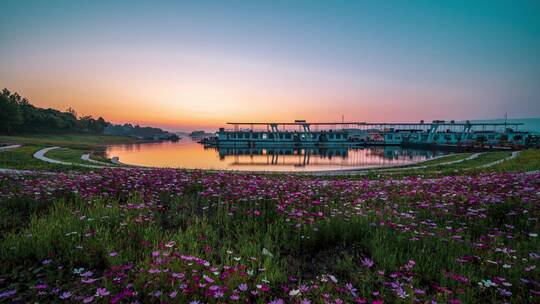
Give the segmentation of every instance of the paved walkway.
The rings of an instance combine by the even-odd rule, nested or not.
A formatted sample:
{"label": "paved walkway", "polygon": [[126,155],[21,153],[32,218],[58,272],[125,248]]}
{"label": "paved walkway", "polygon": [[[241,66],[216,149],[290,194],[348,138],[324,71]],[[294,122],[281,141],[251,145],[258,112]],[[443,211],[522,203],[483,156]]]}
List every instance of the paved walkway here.
{"label": "paved walkway", "polygon": [[10,150],[11,149],[15,149],[20,147],[23,145],[15,144],[14,145],[2,146],[0,146],[0,151]]}
{"label": "paved walkway", "polygon": [[50,163],[63,165],[78,166],[90,168],[105,168],[105,166],[89,165],[74,163],[62,161],[57,160],[46,157],[45,154],[50,151],[55,149],[59,149],[61,147],[53,146],[55,147],[50,147],[42,149],[38,151],[33,154],[33,157],[42,161]]}
{"label": "paved walkway", "polygon": [[475,159],[484,153],[475,153],[470,156],[466,158],[452,161],[448,162],[439,163],[427,165],[401,168],[397,168],[395,169],[391,168],[380,170],[383,171],[398,171],[414,169],[423,169],[431,167],[442,166],[450,165],[467,161]]}
{"label": "paved walkway", "polygon": [[111,166],[112,164],[100,161],[95,160],[90,158],[90,153],[86,153],[86,154],[81,155],[81,160],[86,161],[97,164],[104,166]]}
{"label": "paved walkway", "polygon": [[476,168],[480,169],[481,168],[486,168],[494,166],[505,161],[510,160],[515,158],[519,155],[521,151],[513,151],[511,155],[511,156],[498,160],[493,162],[476,167]]}
{"label": "paved walkway", "polygon": [[5,174],[35,174],[38,172],[36,171],[27,170],[11,169],[4,169],[0,168],[0,173]]}

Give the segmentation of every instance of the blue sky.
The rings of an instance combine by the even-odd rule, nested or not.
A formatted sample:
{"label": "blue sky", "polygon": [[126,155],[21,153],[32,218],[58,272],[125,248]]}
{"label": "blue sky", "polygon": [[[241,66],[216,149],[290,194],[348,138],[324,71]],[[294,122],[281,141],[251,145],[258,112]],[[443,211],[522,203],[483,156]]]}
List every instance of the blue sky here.
{"label": "blue sky", "polygon": [[71,106],[86,114],[101,115],[114,121],[132,121],[170,126],[216,126],[227,120],[240,120],[254,117],[263,120],[306,118],[310,120],[334,120],[344,114],[351,120],[382,121],[415,121],[419,119],[464,119],[502,117],[506,111],[512,117],[540,117],[540,1],[198,1],[185,2],[123,1],[3,1],[4,15],[0,21],[0,85],[30,97],[37,105],[64,108]]}

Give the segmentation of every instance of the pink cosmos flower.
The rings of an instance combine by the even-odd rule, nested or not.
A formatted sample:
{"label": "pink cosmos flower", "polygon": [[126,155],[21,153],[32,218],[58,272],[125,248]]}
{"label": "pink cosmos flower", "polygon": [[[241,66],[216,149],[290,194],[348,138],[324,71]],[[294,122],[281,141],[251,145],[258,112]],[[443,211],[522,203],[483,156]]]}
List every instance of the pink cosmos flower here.
{"label": "pink cosmos flower", "polygon": [[222,298],[224,295],[224,293],[220,291],[216,291],[214,294],[214,298]]}
{"label": "pink cosmos flower", "polygon": [[65,292],[64,292],[60,295],[60,299],[67,299],[71,297],[72,295],[72,293],[67,291]]}
{"label": "pink cosmos flower", "polygon": [[362,265],[368,268],[371,268],[374,264],[373,260],[370,259],[366,257],[367,258],[362,259]]}
{"label": "pink cosmos flower", "polygon": [[40,290],[48,288],[48,285],[46,284],[38,284],[34,287],[38,290]]}
{"label": "pink cosmos flower", "polygon": [[96,296],[99,297],[105,297],[109,295],[111,293],[105,288],[97,288],[96,292]]}

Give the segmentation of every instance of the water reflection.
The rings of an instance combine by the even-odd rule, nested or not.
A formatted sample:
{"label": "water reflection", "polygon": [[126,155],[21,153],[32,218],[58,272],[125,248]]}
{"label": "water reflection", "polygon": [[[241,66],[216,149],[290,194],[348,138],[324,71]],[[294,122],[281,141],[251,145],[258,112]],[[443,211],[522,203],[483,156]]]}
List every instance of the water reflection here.
{"label": "water reflection", "polygon": [[405,164],[430,158],[434,156],[433,152],[424,150],[415,150],[403,149],[399,147],[377,147],[355,148],[343,148],[338,148],[207,148],[217,151],[221,161],[227,161],[234,166],[287,166],[302,167],[309,166],[326,167],[330,166],[351,167],[367,167],[384,166],[400,164]]}
{"label": "water reflection", "polygon": [[107,149],[108,157],[118,156],[122,162],[137,165],[161,167],[214,169],[239,170],[290,171],[308,171],[379,167],[407,164],[445,154],[441,151],[410,149],[405,149],[393,146],[382,147],[342,148],[252,148],[211,148],[205,147],[189,139],[185,138],[178,142],[165,142],[136,144],[112,146]]}

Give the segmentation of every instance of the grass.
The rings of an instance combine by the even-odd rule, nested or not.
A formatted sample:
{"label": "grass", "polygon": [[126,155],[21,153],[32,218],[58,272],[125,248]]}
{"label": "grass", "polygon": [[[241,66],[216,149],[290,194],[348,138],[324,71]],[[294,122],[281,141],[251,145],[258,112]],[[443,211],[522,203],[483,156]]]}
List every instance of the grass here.
{"label": "grass", "polygon": [[109,163],[111,162],[106,157],[102,156],[102,152],[106,145],[113,144],[123,144],[139,142],[138,140],[132,138],[120,136],[91,135],[77,134],[66,134],[62,135],[51,134],[47,135],[0,136],[0,142],[21,144],[24,146],[19,148],[0,152],[0,168],[14,169],[65,171],[77,170],[87,171],[88,169],[76,165],[70,166],[54,164],[50,164],[33,158],[33,154],[40,149],[52,146],[59,146],[63,149],[56,149],[48,152],[46,156],[54,159],[77,164],[84,164],[95,165],[95,164],[81,160],[81,155],[85,153],[90,153],[94,159]]}
{"label": "grass", "polygon": [[523,151],[515,158],[501,163],[496,165],[489,170],[500,172],[524,172],[531,171],[540,170],[540,150],[536,149],[529,149],[524,151]]}
{"label": "grass", "polygon": [[81,160],[81,156],[86,153],[87,153],[91,152],[87,150],[82,150],[66,148],[61,148],[59,149],[55,149],[48,152],[47,152],[46,156],[53,159],[62,161],[67,162],[79,164],[89,164],[91,163]]}
{"label": "grass", "polygon": [[[511,156],[511,152],[504,151],[502,152],[486,152],[473,159],[449,165],[436,165],[421,169],[397,170],[386,173],[394,177],[417,176],[436,176],[460,174],[464,172],[471,172],[469,173],[480,172],[493,171],[491,167],[480,169],[477,167]],[[376,171],[370,174],[375,177],[379,176]]]}
{"label": "grass", "polygon": [[42,146],[30,145],[26,145],[15,149],[0,152],[0,168],[10,169],[27,170],[56,171],[85,170],[87,169],[76,166],[71,166],[47,163],[37,159],[33,158],[33,154],[44,147]]}
{"label": "grass", "polygon": [[93,159],[110,164],[112,166],[117,166],[109,161],[111,160],[104,157],[99,157],[92,153],[92,151],[86,150],[75,149],[67,148],[61,148],[55,149],[47,152],[46,156],[53,159],[76,164],[92,165],[96,166],[100,166],[102,164],[98,164],[87,161],[82,160],[81,157],[83,154],[90,153],[91,155],[91,159]]}
{"label": "grass", "polygon": [[412,164],[409,166],[404,166],[403,168],[409,167],[420,166],[429,166],[436,165],[449,162],[466,159],[466,158],[471,156],[473,154],[471,153],[460,153],[456,154],[452,154],[448,155],[432,160],[425,161],[418,164]]}
{"label": "grass", "polygon": [[140,142],[136,139],[128,137],[120,136],[95,135],[75,134],[40,134],[38,135],[28,135],[6,136],[0,136],[0,142],[6,142],[23,144],[28,145],[53,146],[58,146],[84,150],[89,150],[98,149],[111,144],[126,144]]}

